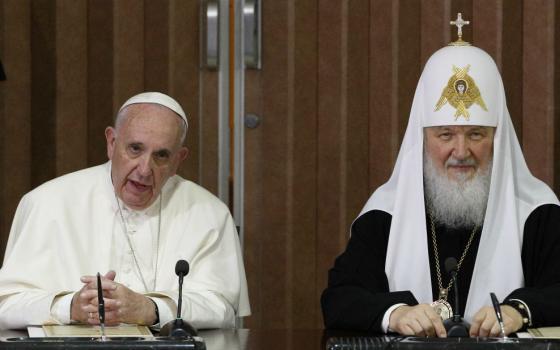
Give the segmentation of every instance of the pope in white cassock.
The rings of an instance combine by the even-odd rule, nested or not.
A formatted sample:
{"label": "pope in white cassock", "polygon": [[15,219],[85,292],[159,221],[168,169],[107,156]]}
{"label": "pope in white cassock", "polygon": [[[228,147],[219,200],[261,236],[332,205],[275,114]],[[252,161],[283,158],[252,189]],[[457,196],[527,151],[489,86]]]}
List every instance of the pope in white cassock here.
{"label": "pope in white cassock", "polygon": [[[327,328],[336,328],[398,333],[408,335],[446,337],[443,320],[457,313],[470,323],[470,336],[496,336],[502,333],[491,303],[490,293],[495,293],[500,302],[506,334],[532,327],[560,325],[560,234],[560,207],[556,195],[546,184],[532,176],[526,164],[508,112],[501,76],[492,58],[483,51],[460,40],[435,52],[427,62],[416,89],[407,129],[391,178],[373,193],[351,228],[351,236],[345,251],[339,256],[329,274],[329,285],[322,295],[322,309]],[[457,301],[446,266],[456,269],[459,295]]]}
{"label": "pope in white cassock", "polygon": [[69,174],[45,183],[24,196],[19,205],[12,226],[0,275],[0,328],[18,329],[30,325],[79,323],[99,324],[95,302],[97,294],[95,275],[101,271],[105,298],[106,324],[139,324],[157,327],[175,318],[178,287],[175,265],[182,258],[190,263],[190,272],[184,279],[182,317],[196,328],[219,328],[234,327],[236,318],[250,315],[245,274],[237,232],[228,208],[214,196],[199,186],[176,175],[176,171],[189,152],[183,145],[188,126],[186,116],[180,105],[170,97],[161,93],[149,92],[131,97],[119,110],[114,127],[106,128],[108,163]]}

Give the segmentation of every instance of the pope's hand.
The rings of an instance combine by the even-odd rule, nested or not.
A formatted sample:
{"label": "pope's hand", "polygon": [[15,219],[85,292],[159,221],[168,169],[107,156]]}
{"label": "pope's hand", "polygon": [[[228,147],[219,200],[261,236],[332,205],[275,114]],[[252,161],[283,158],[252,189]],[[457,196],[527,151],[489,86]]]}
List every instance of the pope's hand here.
{"label": "pope's hand", "polygon": [[[492,306],[487,306],[480,309],[474,316],[470,329],[470,337],[494,337],[501,336],[501,330],[494,310]],[[505,334],[508,335],[518,330],[523,326],[523,322],[521,314],[511,306],[505,305],[501,305],[501,312],[504,324]]]}
{"label": "pope's hand", "polygon": [[[123,285],[114,281],[116,273],[114,271],[110,271],[101,279],[103,292],[105,311],[105,325],[116,325],[121,323],[132,324],[150,325],[154,324],[156,320],[155,305],[151,299],[141,294],[135,292]],[[78,292],[74,298],[78,300],[79,314],[82,318],[76,320],[94,325],[99,324],[97,289],[96,276],[83,276],[80,280],[84,283],[84,287]],[[73,301],[72,309],[74,310],[75,306]],[[84,321],[84,314],[86,321]]]}
{"label": "pope's hand", "polygon": [[446,337],[447,335],[441,318],[429,304],[421,304],[413,306],[404,305],[397,308],[391,313],[389,321],[389,327],[391,330],[403,335],[409,335],[427,337],[431,337],[435,336],[440,337]]}
{"label": "pope's hand", "polygon": [[[99,322],[97,313],[98,311],[97,307],[98,303],[97,296],[97,276],[83,276],[80,281],[85,284],[80,290],[74,294],[71,304],[71,319],[81,323],[98,324]],[[116,274],[114,271],[110,271],[101,278],[104,280],[114,280]],[[102,282],[104,288],[110,287],[107,285]]]}

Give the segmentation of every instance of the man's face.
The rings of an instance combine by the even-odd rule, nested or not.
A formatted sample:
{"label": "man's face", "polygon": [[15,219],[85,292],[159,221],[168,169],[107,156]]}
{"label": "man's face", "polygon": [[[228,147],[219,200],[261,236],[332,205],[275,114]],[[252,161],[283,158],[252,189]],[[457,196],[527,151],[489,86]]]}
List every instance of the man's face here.
{"label": "man's face", "polygon": [[492,158],[493,146],[494,128],[481,126],[438,126],[424,128],[425,142],[425,147],[428,155],[432,160],[439,173],[447,175],[449,179],[459,181],[471,180],[478,170],[486,170]]}
{"label": "man's face", "polygon": [[123,112],[126,116],[122,123],[115,128],[109,127],[105,130],[108,156],[112,163],[112,171],[111,175],[114,189],[118,197],[129,207],[137,210],[146,208],[154,202],[166,181],[175,174],[179,165],[187,156],[188,150],[180,145],[181,132],[180,127],[181,120],[174,112],[167,108],[156,104],[135,104],[127,107]]}

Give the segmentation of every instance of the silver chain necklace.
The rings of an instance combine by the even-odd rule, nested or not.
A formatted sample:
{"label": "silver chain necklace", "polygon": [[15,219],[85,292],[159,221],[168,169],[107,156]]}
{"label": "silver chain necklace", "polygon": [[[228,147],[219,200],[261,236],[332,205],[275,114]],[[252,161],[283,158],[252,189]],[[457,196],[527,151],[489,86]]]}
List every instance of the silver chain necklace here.
{"label": "silver chain necklace", "polygon": [[[146,281],[142,273],[136,254],[135,250],[128,234],[128,226],[124,218],[118,197],[115,192],[115,196],[117,203],[120,216],[124,231],[123,232],[126,238],[128,245],[131,250],[134,262],[137,269],[146,292],[150,292],[147,285]],[[151,291],[155,291],[157,278],[157,274],[159,253],[159,246],[160,236],[161,220],[162,198],[162,194],[160,193],[159,207],[158,222],[158,226],[156,242],[155,257],[154,278],[153,287]]]}

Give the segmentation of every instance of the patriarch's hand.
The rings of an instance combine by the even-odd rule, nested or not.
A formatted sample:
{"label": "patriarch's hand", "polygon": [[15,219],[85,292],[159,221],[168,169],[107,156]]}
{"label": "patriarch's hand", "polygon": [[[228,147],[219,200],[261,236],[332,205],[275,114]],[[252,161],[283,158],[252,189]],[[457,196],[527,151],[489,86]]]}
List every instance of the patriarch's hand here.
{"label": "patriarch's hand", "polygon": [[413,306],[403,305],[395,309],[390,315],[389,324],[390,329],[403,335],[408,335],[426,337],[446,337],[447,335],[441,318],[429,304],[420,304]]}
{"label": "patriarch's hand", "polygon": [[[501,336],[501,330],[493,307],[489,306],[485,306],[476,313],[473,319],[470,329],[470,337],[496,337]],[[500,306],[504,324],[505,334],[508,335],[517,331],[523,326],[523,322],[521,314],[511,306],[505,305]]]}

